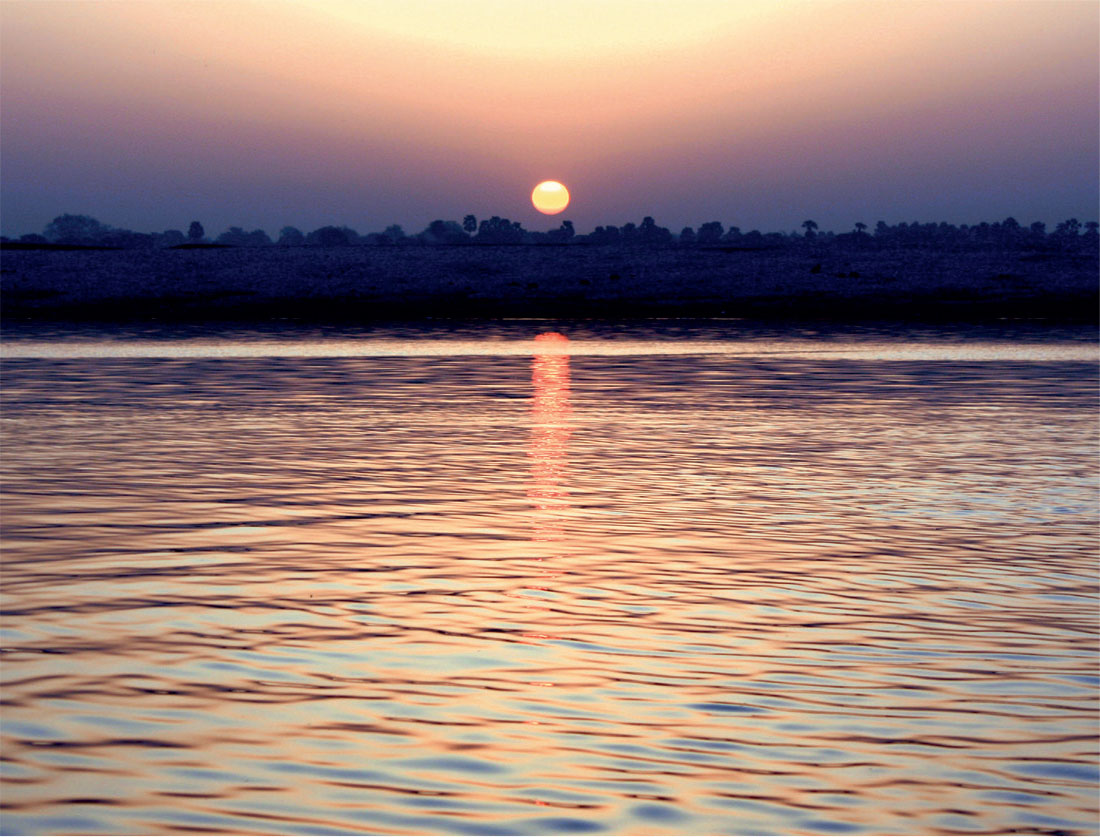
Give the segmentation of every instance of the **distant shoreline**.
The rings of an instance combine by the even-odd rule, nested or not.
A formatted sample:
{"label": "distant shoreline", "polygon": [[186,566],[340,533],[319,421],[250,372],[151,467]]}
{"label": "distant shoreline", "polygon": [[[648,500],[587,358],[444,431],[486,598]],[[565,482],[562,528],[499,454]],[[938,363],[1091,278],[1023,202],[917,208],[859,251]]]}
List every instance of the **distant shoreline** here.
{"label": "distant shoreline", "polygon": [[518,246],[482,247],[213,248],[148,251],[4,248],[0,270],[0,313],[5,323],[59,320],[88,323],[158,321],[187,323],[289,319],[315,323],[348,323],[431,317],[490,318],[527,317],[615,318],[676,317],[732,317],[761,320],[846,321],[888,320],[935,321],[1034,318],[1087,323],[1100,321],[1100,270],[1096,253],[1018,252],[943,252],[927,250],[748,250],[733,248],[667,248]]}

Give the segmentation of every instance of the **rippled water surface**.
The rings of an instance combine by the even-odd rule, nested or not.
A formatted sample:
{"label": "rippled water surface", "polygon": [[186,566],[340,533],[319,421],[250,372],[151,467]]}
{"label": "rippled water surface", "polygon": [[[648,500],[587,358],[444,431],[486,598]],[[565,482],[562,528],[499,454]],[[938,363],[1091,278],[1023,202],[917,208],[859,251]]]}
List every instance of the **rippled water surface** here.
{"label": "rippled water surface", "polygon": [[1096,344],[1048,340],[725,339],[720,335],[570,335],[570,341],[522,324],[506,334],[421,339],[407,331],[366,337],[78,340],[9,340],[3,349],[3,832],[8,833],[379,833],[882,834],[1007,832],[1083,834],[1097,831],[1097,489]]}

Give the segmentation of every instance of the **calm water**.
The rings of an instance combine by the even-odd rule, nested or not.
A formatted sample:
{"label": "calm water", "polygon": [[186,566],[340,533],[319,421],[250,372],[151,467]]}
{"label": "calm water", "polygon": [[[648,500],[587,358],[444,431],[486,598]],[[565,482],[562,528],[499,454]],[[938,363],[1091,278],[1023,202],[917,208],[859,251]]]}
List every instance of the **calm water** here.
{"label": "calm water", "polygon": [[568,343],[522,323],[494,334],[254,335],[223,338],[9,339],[3,347],[3,831],[7,833],[790,834],[1088,833],[1097,831],[1097,345],[1034,332],[1020,340],[850,335],[597,334],[579,328]]}

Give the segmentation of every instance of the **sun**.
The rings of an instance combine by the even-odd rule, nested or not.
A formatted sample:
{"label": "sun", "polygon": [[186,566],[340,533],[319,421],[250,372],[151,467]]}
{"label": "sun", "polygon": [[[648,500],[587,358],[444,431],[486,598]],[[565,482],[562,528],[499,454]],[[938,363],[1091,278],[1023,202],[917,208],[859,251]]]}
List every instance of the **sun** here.
{"label": "sun", "polygon": [[570,198],[568,189],[559,181],[547,180],[539,183],[534,189],[531,196],[532,203],[539,212],[549,215],[559,214],[567,208]]}

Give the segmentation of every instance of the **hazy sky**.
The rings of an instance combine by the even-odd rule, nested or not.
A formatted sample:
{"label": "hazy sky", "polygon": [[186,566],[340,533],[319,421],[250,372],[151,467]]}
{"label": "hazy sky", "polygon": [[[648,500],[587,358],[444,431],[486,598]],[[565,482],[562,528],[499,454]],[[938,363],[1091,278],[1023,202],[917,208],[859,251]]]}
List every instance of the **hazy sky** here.
{"label": "hazy sky", "polygon": [[[572,219],[579,230],[651,216],[674,230],[713,219],[747,229],[791,230],[810,217],[826,229],[847,230],[855,222],[946,221],[1096,219],[1098,202],[1100,3],[1001,0],[748,1],[563,0],[547,3],[486,0],[315,0],[288,2],[0,0],[0,204],[0,224],[7,235],[36,231],[61,212],[88,213],[109,224],[145,231],[179,228],[198,218],[214,235],[232,224],[275,232],[287,223],[308,230],[333,222],[371,233],[395,222],[415,233],[435,218],[504,215],[539,230]],[[529,191],[541,178],[564,181],[574,200],[565,214],[548,219],[530,208]]]}

